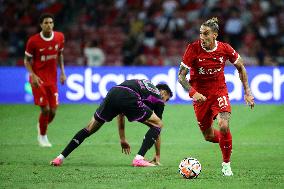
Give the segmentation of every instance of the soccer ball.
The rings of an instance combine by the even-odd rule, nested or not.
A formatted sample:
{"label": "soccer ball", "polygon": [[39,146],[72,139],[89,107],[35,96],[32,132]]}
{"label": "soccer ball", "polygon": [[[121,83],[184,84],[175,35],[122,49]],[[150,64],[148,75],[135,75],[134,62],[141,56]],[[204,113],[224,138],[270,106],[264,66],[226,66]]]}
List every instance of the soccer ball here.
{"label": "soccer ball", "polygon": [[201,172],[201,165],[199,161],[195,158],[189,157],[187,158],[185,158],[180,162],[179,167],[179,172],[184,178],[189,179],[197,178],[198,176]]}

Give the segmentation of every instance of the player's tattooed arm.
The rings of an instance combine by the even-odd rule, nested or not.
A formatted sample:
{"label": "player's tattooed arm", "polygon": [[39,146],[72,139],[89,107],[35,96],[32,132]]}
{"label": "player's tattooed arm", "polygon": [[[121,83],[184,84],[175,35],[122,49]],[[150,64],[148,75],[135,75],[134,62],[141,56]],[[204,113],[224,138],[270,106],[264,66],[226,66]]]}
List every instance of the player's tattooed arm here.
{"label": "player's tattooed arm", "polygon": [[246,96],[247,95],[251,93],[248,82],[248,78],[246,70],[244,66],[243,61],[241,57],[240,56],[236,64],[235,65],[235,66],[237,69],[239,73],[239,77],[243,85]]}
{"label": "player's tattooed arm", "polygon": [[243,85],[245,93],[244,98],[247,104],[252,108],[253,108],[255,103],[254,102],[254,98],[251,92],[248,82],[248,78],[246,70],[244,66],[243,61],[241,57],[240,56],[236,64],[234,64],[237,69],[239,73],[239,77]]}
{"label": "player's tattooed arm", "polygon": [[178,80],[179,82],[186,91],[189,91],[190,86],[188,80],[186,78],[187,73],[188,75],[189,69],[182,65],[181,64],[179,69],[178,76]]}
{"label": "player's tattooed arm", "polygon": [[24,64],[29,73],[31,77],[31,84],[36,87],[39,87],[43,82],[34,72],[32,68],[32,57],[25,55],[24,60]]}

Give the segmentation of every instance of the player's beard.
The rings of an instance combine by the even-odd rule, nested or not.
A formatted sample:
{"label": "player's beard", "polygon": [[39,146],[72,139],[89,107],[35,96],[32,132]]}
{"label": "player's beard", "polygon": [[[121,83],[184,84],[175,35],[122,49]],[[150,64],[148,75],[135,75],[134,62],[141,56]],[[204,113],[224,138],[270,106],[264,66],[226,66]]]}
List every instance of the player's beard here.
{"label": "player's beard", "polygon": [[52,28],[45,28],[47,29],[43,31],[44,36],[47,37],[51,37],[53,29],[52,31]]}
{"label": "player's beard", "polygon": [[202,40],[201,43],[202,47],[208,50],[209,48],[209,41]]}
{"label": "player's beard", "polygon": [[[206,49],[207,50],[211,50],[213,45],[211,45],[211,41],[209,40],[201,40],[201,43],[202,47]],[[212,43],[214,43],[213,41]]]}

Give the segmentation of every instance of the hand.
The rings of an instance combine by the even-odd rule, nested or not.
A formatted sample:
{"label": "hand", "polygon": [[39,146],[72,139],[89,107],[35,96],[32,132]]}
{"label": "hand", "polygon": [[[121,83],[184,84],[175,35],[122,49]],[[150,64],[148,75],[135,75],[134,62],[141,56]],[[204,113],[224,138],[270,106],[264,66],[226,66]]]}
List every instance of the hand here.
{"label": "hand", "polygon": [[60,82],[63,86],[66,80],[66,75],[64,74],[60,74]]}
{"label": "hand", "polygon": [[31,74],[31,81],[33,86],[37,88],[44,82],[35,74]]}
{"label": "hand", "polygon": [[207,100],[207,98],[203,95],[200,93],[196,92],[192,97],[194,101],[201,102],[203,102]]}
{"label": "hand", "polygon": [[160,162],[160,155],[155,155],[154,158],[149,162],[154,164],[160,166],[162,165]]}
{"label": "hand", "polygon": [[252,108],[253,108],[255,104],[254,101],[254,97],[250,94],[248,95],[244,95],[244,97],[246,104],[250,106],[252,110]]}
{"label": "hand", "polygon": [[131,151],[129,143],[125,140],[121,140],[120,142],[122,150],[122,153],[126,153],[124,154],[128,155],[132,152]]}

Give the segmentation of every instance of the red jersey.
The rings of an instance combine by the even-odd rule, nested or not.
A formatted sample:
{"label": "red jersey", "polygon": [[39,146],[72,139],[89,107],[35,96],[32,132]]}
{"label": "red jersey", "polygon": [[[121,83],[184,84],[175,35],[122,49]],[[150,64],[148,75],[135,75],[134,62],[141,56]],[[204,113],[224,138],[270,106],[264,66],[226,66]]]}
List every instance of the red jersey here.
{"label": "red jersey", "polygon": [[43,85],[47,86],[48,85],[56,85],[57,83],[57,63],[58,55],[60,51],[63,51],[64,45],[64,37],[63,33],[54,31],[49,39],[43,36],[42,32],[41,32],[30,37],[27,43],[25,53],[27,56],[32,57],[33,62],[32,64],[32,68],[35,74],[40,77],[43,82]]}
{"label": "red jersey", "polygon": [[190,69],[190,82],[191,86],[195,88],[199,92],[204,95],[209,95],[219,90],[225,89],[227,92],[227,87],[225,81],[224,68],[227,60],[234,64],[238,61],[239,55],[229,44],[217,41],[215,43],[215,48],[211,50],[204,49],[201,45],[201,41],[199,40],[189,44],[183,56],[181,64],[189,69]]}

